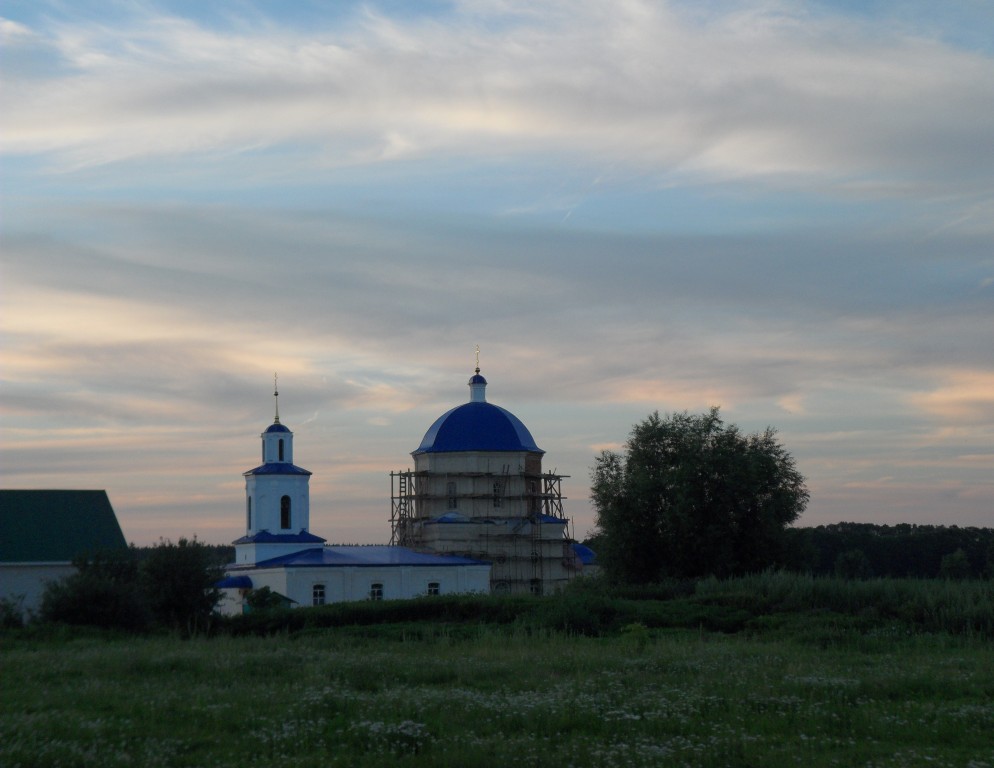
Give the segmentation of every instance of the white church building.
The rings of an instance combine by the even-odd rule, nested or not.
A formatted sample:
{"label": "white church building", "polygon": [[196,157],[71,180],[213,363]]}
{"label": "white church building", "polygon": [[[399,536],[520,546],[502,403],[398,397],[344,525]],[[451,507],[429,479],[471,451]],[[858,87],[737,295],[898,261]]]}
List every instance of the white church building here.
{"label": "white church building", "polygon": [[297,607],[347,601],[393,599],[406,599],[421,596],[458,593],[490,592],[490,562],[452,554],[438,554],[397,546],[332,546],[309,530],[309,471],[294,464],[293,433],[279,421],[278,390],[275,420],[262,434],[262,464],[245,473],[245,535],[235,541],[235,562],[226,567],[226,577],[217,585],[223,590],[222,612],[234,615],[245,610],[249,591],[267,587]]}

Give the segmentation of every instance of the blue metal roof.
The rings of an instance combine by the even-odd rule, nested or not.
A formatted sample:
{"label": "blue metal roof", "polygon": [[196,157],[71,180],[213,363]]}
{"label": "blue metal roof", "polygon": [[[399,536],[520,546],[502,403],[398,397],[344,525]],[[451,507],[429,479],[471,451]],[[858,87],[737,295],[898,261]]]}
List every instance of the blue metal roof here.
{"label": "blue metal roof", "polygon": [[250,577],[243,575],[238,576],[229,576],[216,582],[214,586],[220,589],[253,589],[253,584]]}
{"label": "blue metal roof", "polygon": [[299,475],[309,475],[313,474],[309,471],[286,462],[270,462],[243,473],[243,476],[256,475],[290,474]]}
{"label": "blue metal roof", "polygon": [[235,544],[260,543],[323,543],[327,540],[309,532],[302,530],[298,533],[292,534],[274,534],[267,530],[263,530],[251,536],[243,536],[232,543]]}
{"label": "blue metal roof", "polygon": [[484,561],[453,555],[439,555],[423,553],[402,547],[381,545],[383,546],[328,546],[308,549],[262,561],[251,566],[240,566],[244,568],[275,568],[297,566],[326,567],[417,566],[433,566],[490,565]]}
{"label": "blue metal roof", "polygon": [[289,428],[282,424],[278,423],[274,423],[268,427],[265,431],[265,433],[286,432],[290,432]]}
{"label": "blue metal roof", "polygon": [[536,444],[531,434],[522,422],[507,410],[486,402],[469,402],[452,409],[437,419],[427,432],[415,453],[474,451],[526,451],[544,453]]}
{"label": "blue metal roof", "polygon": [[577,556],[584,565],[589,565],[595,563],[596,559],[596,553],[588,547],[580,543],[573,543],[572,548]]}

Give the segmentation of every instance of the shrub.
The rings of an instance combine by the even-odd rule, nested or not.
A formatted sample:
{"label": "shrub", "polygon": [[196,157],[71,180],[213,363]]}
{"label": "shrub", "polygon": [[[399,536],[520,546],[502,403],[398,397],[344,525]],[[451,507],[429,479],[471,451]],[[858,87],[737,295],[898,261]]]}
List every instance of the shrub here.
{"label": "shrub", "polygon": [[150,617],[146,601],[135,580],[124,575],[129,571],[126,565],[114,555],[109,569],[100,559],[79,563],[77,573],[46,585],[40,608],[40,619],[44,621],[80,626],[92,626],[133,631],[141,631],[148,628]]}
{"label": "shrub", "polygon": [[4,598],[0,599],[0,628],[6,629],[19,628],[24,625],[23,595],[12,598]]}

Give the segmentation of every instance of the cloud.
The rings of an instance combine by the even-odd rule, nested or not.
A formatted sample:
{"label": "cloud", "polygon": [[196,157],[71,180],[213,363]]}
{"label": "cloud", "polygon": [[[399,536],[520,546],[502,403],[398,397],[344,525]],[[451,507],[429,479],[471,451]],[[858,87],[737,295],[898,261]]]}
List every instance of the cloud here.
{"label": "cloud", "polygon": [[584,163],[614,163],[658,175],[708,179],[817,177],[838,193],[871,175],[926,195],[979,193],[993,169],[994,101],[988,97],[994,62],[982,54],[864,20],[858,27],[842,16],[812,14],[799,5],[720,6],[706,14],[678,4],[588,2],[532,8],[516,3],[456,7],[446,15],[392,17],[367,7],[306,28],[273,20],[221,28],[196,19],[145,11],[111,23],[68,18],[31,29],[10,22],[20,45],[54,52],[66,67],[46,77],[10,77],[4,144],[6,153],[48,154],[53,169],[64,170],[145,157],[186,158],[198,164],[206,153],[247,153],[294,144],[308,148],[298,161],[309,166],[315,157],[327,169],[413,157],[500,156],[555,152]]}
{"label": "cloud", "polygon": [[911,403],[946,424],[991,424],[994,420],[994,371],[984,369],[946,370],[943,375],[943,381],[931,391],[910,395]]}

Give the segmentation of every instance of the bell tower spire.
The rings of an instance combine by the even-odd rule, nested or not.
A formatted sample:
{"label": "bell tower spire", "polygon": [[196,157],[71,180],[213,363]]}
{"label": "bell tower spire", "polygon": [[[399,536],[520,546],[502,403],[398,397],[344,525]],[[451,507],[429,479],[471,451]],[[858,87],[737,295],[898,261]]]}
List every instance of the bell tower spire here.
{"label": "bell tower spire", "polygon": [[274,372],[274,387],[275,409],[275,415],[274,424],[280,424],[278,405],[278,374]]}

